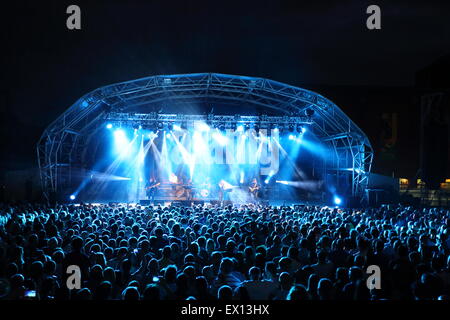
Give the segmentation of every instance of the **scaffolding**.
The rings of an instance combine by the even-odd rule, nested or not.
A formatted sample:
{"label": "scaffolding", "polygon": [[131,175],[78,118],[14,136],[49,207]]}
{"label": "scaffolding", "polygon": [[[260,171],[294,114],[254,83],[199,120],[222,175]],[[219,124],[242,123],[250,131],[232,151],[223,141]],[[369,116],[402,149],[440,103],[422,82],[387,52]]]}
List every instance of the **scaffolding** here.
{"label": "scaffolding", "polygon": [[[240,123],[258,123],[263,126],[272,125],[307,124],[310,131],[334,149],[334,155],[325,165],[325,170],[334,182],[349,194],[362,199],[364,197],[373,158],[373,149],[366,135],[342,110],[329,100],[315,92],[262,78],[211,73],[168,75],[154,76],[105,86],[88,93],[78,100],[46,128],[37,144],[36,148],[42,188],[46,197],[61,192],[71,184],[71,170],[75,167],[83,167],[86,146],[96,128],[107,121],[130,121],[136,124],[181,121],[207,120],[226,125]],[[278,116],[261,115],[257,116],[221,115],[203,115],[164,114],[155,110],[155,106],[162,103],[177,105],[197,103],[257,106],[269,110]]]}

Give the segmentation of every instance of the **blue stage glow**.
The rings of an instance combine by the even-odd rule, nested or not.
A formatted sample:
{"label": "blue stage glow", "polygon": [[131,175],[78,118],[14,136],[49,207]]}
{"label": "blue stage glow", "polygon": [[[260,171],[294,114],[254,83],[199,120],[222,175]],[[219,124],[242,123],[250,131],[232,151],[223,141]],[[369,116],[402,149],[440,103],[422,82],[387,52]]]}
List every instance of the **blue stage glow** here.
{"label": "blue stage glow", "polygon": [[264,182],[266,183],[264,184],[268,184],[269,183],[271,178],[273,177],[274,173],[274,171],[272,170],[267,177]]}
{"label": "blue stage glow", "polygon": [[237,132],[243,132],[244,130],[244,129],[243,125],[241,125],[237,126],[237,130],[236,128]]}
{"label": "blue stage glow", "polygon": [[340,205],[342,203],[342,199],[340,197],[336,196],[334,196],[334,202],[336,205]]}
{"label": "blue stage glow", "polygon": [[71,196],[70,194],[70,200],[72,200],[72,201],[76,199],[76,196],[72,194]]}
{"label": "blue stage glow", "polygon": [[295,140],[295,136],[292,134],[289,135],[289,140]]}
{"label": "blue stage glow", "polygon": [[181,131],[182,130],[180,126],[176,124],[173,125],[173,130],[177,131]]}
{"label": "blue stage glow", "polygon": [[114,132],[114,138],[116,146],[119,151],[126,147],[128,144],[128,140],[126,136],[125,131],[121,129],[116,129]]}
{"label": "blue stage glow", "polygon": [[277,133],[278,131],[279,133],[279,127],[278,129],[277,127],[272,130]]}
{"label": "blue stage glow", "polygon": [[210,128],[207,124],[202,122],[203,123],[199,123],[197,127],[197,129],[201,132],[205,132],[210,130]]}
{"label": "blue stage glow", "polygon": [[214,132],[212,136],[220,145],[225,146],[228,142],[228,138],[220,133],[218,132]]}
{"label": "blue stage glow", "polygon": [[108,123],[106,126],[107,129],[110,129],[114,126],[110,123]]}

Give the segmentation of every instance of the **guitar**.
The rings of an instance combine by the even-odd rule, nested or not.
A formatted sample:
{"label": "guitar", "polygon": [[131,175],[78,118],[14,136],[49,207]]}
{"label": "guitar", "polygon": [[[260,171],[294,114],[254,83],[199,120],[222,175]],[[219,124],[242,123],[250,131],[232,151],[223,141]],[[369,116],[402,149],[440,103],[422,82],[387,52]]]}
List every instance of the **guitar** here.
{"label": "guitar", "polygon": [[154,184],[145,188],[146,190],[150,190],[156,188],[161,184],[159,183],[155,183],[157,184]]}
{"label": "guitar", "polygon": [[258,191],[260,188],[258,185],[253,186],[255,187],[251,187],[250,185],[249,190],[251,194],[252,192],[252,194]]}

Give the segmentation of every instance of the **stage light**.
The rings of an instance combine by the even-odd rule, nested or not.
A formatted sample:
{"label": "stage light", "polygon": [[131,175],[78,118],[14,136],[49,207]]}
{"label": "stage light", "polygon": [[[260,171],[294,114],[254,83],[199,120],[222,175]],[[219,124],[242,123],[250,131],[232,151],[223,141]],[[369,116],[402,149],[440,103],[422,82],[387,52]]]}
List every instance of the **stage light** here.
{"label": "stage light", "polygon": [[304,127],[303,126],[301,132],[304,133],[308,130]]}
{"label": "stage light", "polygon": [[171,133],[167,133],[166,136],[166,137],[170,139],[171,137]]}
{"label": "stage light", "polygon": [[272,170],[267,177],[264,182],[266,183],[264,184],[268,184],[269,183],[271,178],[273,177],[274,173],[274,171]]}
{"label": "stage light", "polygon": [[336,205],[340,205],[342,203],[342,199],[340,197],[336,196],[334,196],[334,202]]}
{"label": "stage light", "polygon": [[126,138],[124,130],[120,129],[116,129],[114,132],[114,136],[116,140],[124,139]]}
{"label": "stage light", "polygon": [[210,130],[210,127],[205,123],[202,123],[198,124],[198,130],[204,132],[206,132]]}
{"label": "stage light", "polygon": [[106,126],[107,129],[110,129],[114,126],[110,123],[108,123]]}
{"label": "stage light", "polygon": [[178,125],[174,124],[173,126],[173,130],[177,131],[181,131],[183,129]]}
{"label": "stage light", "polygon": [[174,173],[170,173],[169,177],[169,181],[172,183],[176,183],[178,182],[178,178]]}
{"label": "stage light", "polygon": [[227,144],[228,142],[228,138],[225,136],[217,132],[216,131],[213,135],[213,137],[219,144],[223,146]]}
{"label": "stage light", "polygon": [[276,127],[272,130],[277,133],[279,132],[279,128],[277,127]]}
{"label": "stage light", "polygon": [[76,196],[72,194],[72,196],[71,194],[69,198],[71,199],[69,200],[73,200],[72,201],[76,199]]}
{"label": "stage light", "polygon": [[243,132],[244,130],[244,126],[243,125],[239,125],[237,128],[238,133],[239,132]]}
{"label": "stage light", "polygon": [[289,140],[295,140],[295,136],[292,134],[289,135]]}

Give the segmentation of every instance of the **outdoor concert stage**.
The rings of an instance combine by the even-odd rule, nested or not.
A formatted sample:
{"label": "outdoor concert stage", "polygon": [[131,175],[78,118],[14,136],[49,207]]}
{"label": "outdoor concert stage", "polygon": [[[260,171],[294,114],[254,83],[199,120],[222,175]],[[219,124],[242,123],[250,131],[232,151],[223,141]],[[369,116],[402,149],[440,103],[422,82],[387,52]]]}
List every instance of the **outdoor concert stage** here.
{"label": "outdoor concert stage", "polygon": [[43,191],[48,200],[95,202],[140,202],[148,199],[176,203],[193,201],[211,203],[227,201],[234,203],[271,203],[275,202],[337,204],[364,201],[373,155],[372,146],[363,131],[335,104],[317,93],[267,79],[210,73],[155,76],[106,86],[95,90],[82,97],[46,129],[37,145],[38,158]]}

